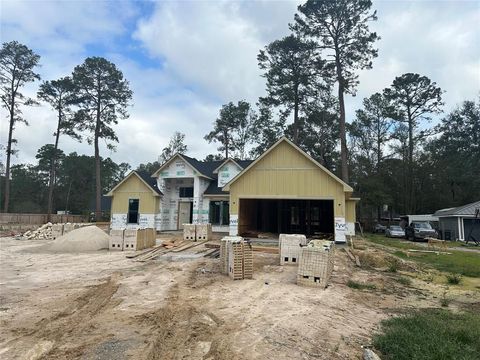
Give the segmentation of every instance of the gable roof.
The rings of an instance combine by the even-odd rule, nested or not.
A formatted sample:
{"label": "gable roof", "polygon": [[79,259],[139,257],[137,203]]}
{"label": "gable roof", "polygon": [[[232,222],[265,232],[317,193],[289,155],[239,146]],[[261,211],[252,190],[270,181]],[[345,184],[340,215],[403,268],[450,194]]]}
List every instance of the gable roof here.
{"label": "gable roof", "polygon": [[353,188],[335,175],[317,161],[310,156],[300,148],[284,136],[283,136],[274,144],[266,151],[260,156],[252,162],[242,171],[225,185],[223,188],[224,191],[230,191],[230,185],[236,181],[262,159],[267,156],[270,152],[280,144],[284,142],[290,145],[309,160],[318,167],[325,172],[335,180],[341,184],[342,184],[345,192],[353,192]]}
{"label": "gable roof", "polygon": [[105,195],[108,196],[113,196],[113,192],[125,182],[132,176],[137,176],[147,187],[151,189],[155,196],[163,195],[157,185],[156,179],[152,178],[147,172],[141,172],[133,170],[123,179],[113,188]]}
{"label": "gable roof", "polygon": [[219,164],[223,162],[223,160],[214,161],[208,162],[203,162],[198,160],[179,153],[176,153],[167,161],[156,171],[150,177],[157,177],[161,170],[170,164],[175,158],[179,157],[188,164],[196,171],[200,174],[199,175],[207,178],[213,180],[214,176],[213,171]]}
{"label": "gable roof", "polygon": [[455,216],[475,216],[476,209],[480,209],[480,201],[476,201],[476,202],[453,208],[442,209],[435,212],[434,216],[440,217]]}
{"label": "gable roof", "polygon": [[228,162],[232,162],[236,165],[242,170],[250,165],[253,161],[254,160],[242,160],[236,159],[228,158],[221,162],[221,163],[218,167],[214,169],[213,173],[218,173],[219,170]]}
{"label": "gable roof", "polygon": [[216,180],[216,175],[217,169],[221,167],[225,162],[232,160],[242,169],[248,166],[253,160],[238,160],[228,159],[224,160],[204,161],[200,161],[194,158],[178,153],[174,155],[166,162],[156,171],[150,177],[157,177],[160,171],[170,164],[176,157],[179,157],[187,163],[202,176],[207,178],[211,180]]}

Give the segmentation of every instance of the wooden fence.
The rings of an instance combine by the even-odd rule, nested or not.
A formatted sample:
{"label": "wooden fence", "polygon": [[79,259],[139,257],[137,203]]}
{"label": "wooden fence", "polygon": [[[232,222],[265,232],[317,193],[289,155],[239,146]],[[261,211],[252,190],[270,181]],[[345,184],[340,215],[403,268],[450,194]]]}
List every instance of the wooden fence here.
{"label": "wooden fence", "polygon": [[[0,213],[0,224],[19,224],[32,225],[43,224],[47,222],[47,214],[32,214],[10,213]],[[81,215],[73,215],[67,214],[63,215],[55,214],[51,214],[51,223],[64,223],[68,222],[73,223],[86,222],[88,217]]]}

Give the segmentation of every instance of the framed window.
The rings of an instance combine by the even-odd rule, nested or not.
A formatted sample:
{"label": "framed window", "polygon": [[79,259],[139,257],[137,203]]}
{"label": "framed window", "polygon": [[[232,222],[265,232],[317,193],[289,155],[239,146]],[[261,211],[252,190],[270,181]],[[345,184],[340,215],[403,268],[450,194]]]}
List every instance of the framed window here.
{"label": "framed window", "polygon": [[139,199],[129,199],[127,221],[130,224],[138,224],[139,214]]}
{"label": "framed window", "polygon": [[209,205],[209,222],[213,225],[229,225],[229,201],[211,201]]}
{"label": "framed window", "polygon": [[193,187],[180,187],[179,190],[179,197],[182,198],[192,198],[193,196]]}

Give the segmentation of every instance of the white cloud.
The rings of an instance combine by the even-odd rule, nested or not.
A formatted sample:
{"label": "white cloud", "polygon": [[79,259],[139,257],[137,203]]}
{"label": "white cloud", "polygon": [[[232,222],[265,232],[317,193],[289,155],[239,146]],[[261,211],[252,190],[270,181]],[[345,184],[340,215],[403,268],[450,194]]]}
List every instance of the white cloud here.
{"label": "white cloud", "polygon": [[[203,137],[210,129],[222,104],[243,99],[254,103],[264,92],[264,82],[256,60],[257,52],[270,42],[288,34],[288,23],[292,22],[298,1],[194,1],[143,3],[122,1],[108,2],[57,1],[26,2],[3,0],[1,4],[1,21],[2,41],[17,40],[31,47],[42,56],[40,72],[45,80],[67,75],[87,56],[97,55],[104,56],[117,64],[129,81],[135,93],[129,119],[122,121],[115,128],[120,141],[117,153],[110,153],[103,147],[102,154],[135,166],[141,162],[154,161],[174,131],[185,132],[191,155],[200,158],[215,151],[216,144],[207,144]],[[382,1],[374,3],[380,20],[371,26],[383,39],[378,43],[379,55],[372,70],[361,72],[357,98],[347,97],[347,118],[351,120],[362,99],[390,85],[394,78],[406,72],[417,72],[434,80],[445,90],[446,112],[462,100],[476,98],[480,89],[480,41],[478,27],[480,20],[478,2],[433,2]],[[15,135],[19,142],[19,157],[15,162],[34,162],[35,150],[53,139],[51,135],[55,126],[55,115],[47,106],[24,111],[32,126],[18,125]],[[63,137],[60,143],[65,152],[94,153],[91,146]],[[0,142],[5,143],[7,123],[2,111]],[[27,93],[34,95],[39,84],[26,88]]]}

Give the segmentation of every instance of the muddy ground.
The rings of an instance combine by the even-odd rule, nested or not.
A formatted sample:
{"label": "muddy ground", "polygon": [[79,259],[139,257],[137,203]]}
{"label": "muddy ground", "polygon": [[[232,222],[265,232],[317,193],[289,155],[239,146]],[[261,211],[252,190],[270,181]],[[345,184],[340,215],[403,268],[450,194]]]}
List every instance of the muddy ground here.
{"label": "muddy ground", "polygon": [[[409,308],[438,307],[443,288],[411,276],[411,285],[402,285],[397,278],[412,275],[415,270],[395,273],[373,269],[360,269],[354,266],[343,251],[337,251],[334,274],[327,289],[299,287],[295,284],[296,266],[278,266],[278,255],[254,252],[254,280],[233,281],[219,273],[219,260],[202,257],[203,246],[143,263],[125,257],[126,253],[103,251],[86,254],[57,254],[39,253],[33,250],[45,241],[0,238],[0,358],[5,359],[300,359],[356,359],[361,357],[363,345],[368,345],[381,320]],[[352,280],[376,285],[374,290],[351,289],[345,284]],[[477,293],[465,291],[458,307],[478,302]]]}

